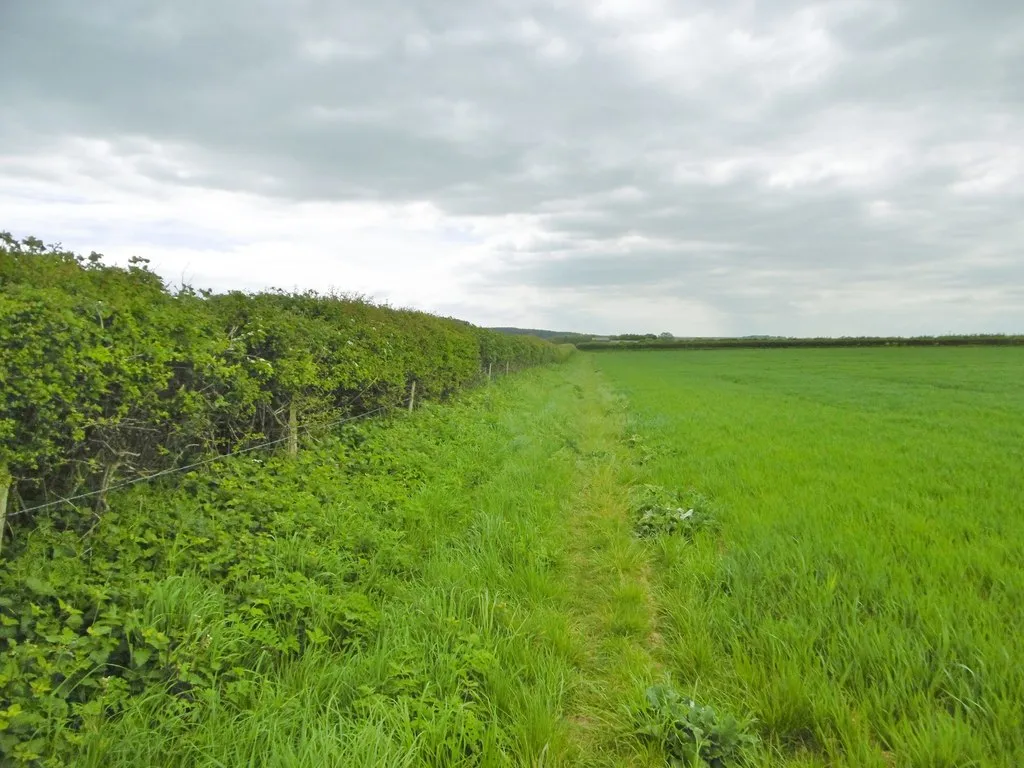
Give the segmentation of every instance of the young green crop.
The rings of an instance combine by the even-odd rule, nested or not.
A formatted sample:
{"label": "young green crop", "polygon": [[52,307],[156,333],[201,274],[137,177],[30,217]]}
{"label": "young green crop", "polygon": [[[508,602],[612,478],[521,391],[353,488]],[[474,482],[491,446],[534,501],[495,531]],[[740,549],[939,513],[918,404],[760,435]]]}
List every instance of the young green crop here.
{"label": "young green crop", "polygon": [[600,354],[593,359],[630,400],[641,481],[666,488],[695,490],[714,499],[717,532],[692,539],[664,537],[652,545],[667,670],[695,699],[755,721],[764,752],[761,764],[775,766],[1003,766],[1024,764],[1024,532],[1024,387],[1024,349],[915,349],[726,351]]}

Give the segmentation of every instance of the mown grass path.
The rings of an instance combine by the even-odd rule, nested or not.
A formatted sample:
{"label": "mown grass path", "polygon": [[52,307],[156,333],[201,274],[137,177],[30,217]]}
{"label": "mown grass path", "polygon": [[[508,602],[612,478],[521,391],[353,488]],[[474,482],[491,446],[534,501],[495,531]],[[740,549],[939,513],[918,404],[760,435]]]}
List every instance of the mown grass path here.
{"label": "mown grass path", "polygon": [[[441,768],[665,765],[664,756],[637,737],[637,712],[648,686],[665,668],[654,548],[633,536],[628,489],[645,472],[626,436],[627,408],[588,355],[564,364],[527,371],[408,414],[358,423],[304,444],[296,456],[241,456],[167,484],[142,485],[115,494],[86,541],[74,532],[43,525],[24,539],[24,550],[4,561],[6,584],[35,583],[30,610],[40,620],[39,644],[18,646],[0,674],[32,683],[35,711],[0,710],[0,745],[17,755],[11,766],[321,768],[325,766],[430,766]],[[68,706],[48,687],[55,678],[48,665],[86,692]],[[85,634],[75,631],[74,617],[87,612],[91,625]]]}
{"label": "mown grass path", "polygon": [[[130,613],[161,646],[127,659],[131,666],[155,659],[169,682],[129,691],[112,670],[101,671],[111,694],[76,721],[59,711],[35,718],[22,765],[314,768],[325,766],[614,766],[662,764],[636,741],[634,712],[656,670],[657,639],[646,551],[632,536],[625,499],[634,469],[623,437],[624,403],[609,388],[586,355],[567,364],[522,372],[441,405],[431,403],[413,413],[363,424],[302,447],[297,457],[227,460],[217,473],[197,473],[177,486],[142,486],[116,496],[86,546],[68,533],[40,529],[25,554],[8,563],[10,579],[49,578],[75,603],[102,593],[107,631],[119,631],[118,618]],[[124,549],[124,530],[148,548],[134,559]],[[144,555],[144,571],[132,564]],[[188,686],[173,682],[187,673]]]}
{"label": "mown grass path", "polygon": [[632,462],[624,442],[624,401],[614,394],[589,364],[577,366],[578,438],[574,493],[566,512],[566,526],[569,533],[568,590],[574,642],[582,651],[567,714],[573,746],[572,763],[589,766],[658,765],[657,758],[645,752],[635,738],[634,709],[657,666],[654,653],[659,641],[650,586],[648,554],[633,535],[628,517],[627,489],[632,477]]}

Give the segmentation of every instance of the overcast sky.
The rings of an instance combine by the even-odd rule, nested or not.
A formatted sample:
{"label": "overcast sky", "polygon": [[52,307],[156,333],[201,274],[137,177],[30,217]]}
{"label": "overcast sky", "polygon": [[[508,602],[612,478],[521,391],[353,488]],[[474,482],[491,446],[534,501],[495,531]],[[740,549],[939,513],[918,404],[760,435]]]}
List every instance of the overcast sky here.
{"label": "overcast sky", "polygon": [[799,334],[808,335],[1024,331],[1024,3],[1019,0],[852,0],[848,1],[526,0],[0,0],[0,228],[122,261],[137,253],[169,280],[218,289],[333,288],[489,324],[601,332],[674,332],[681,335]]}

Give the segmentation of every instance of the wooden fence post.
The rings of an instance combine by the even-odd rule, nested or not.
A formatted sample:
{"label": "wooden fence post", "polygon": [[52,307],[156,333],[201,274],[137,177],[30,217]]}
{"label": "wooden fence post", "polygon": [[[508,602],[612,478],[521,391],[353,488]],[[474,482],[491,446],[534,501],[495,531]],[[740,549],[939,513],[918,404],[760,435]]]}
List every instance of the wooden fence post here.
{"label": "wooden fence post", "polygon": [[506,375],[508,375],[510,371],[510,365],[509,361],[506,361]]}
{"label": "wooden fence post", "polygon": [[6,525],[6,520],[8,497],[12,479],[10,472],[5,464],[0,464],[0,552],[2,549],[3,537]]}
{"label": "wooden fence post", "polygon": [[416,380],[414,379],[411,384],[410,396],[408,406],[408,410],[411,414],[414,409],[415,398],[416,392]]}
{"label": "wooden fence post", "polygon": [[293,457],[297,456],[298,448],[298,430],[297,407],[294,397],[290,400],[289,411],[288,442],[288,454]]}
{"label": "wooden fence post", "polygon": [[120,465],[120,461],[112,461],[105,469],[101,484],[101,487],[97,502],[97,512],[103,512],[108,509],[107,498],[107,494],[116,472]]}

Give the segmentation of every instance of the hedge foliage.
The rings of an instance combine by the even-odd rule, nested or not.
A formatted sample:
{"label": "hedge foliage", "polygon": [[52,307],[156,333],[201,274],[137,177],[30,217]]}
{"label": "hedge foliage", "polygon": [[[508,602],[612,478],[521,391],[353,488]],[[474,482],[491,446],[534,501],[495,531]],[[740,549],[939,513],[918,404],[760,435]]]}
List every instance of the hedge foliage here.
{"label": "hedge foliage", "polygon": [[377,305],[357,297],[284,292],[211,294],[186,288],[173,293],[141,258],[126,268],[105,265],[98,253],[83,257],[33,238],[19,240],[0,232],[0,474],[10,473],[14,512],[9,524],[27,523],[16,511],[59,497],[103,489],[109,484],[288,435],[289,415],[302,425],[314,425],[404,402],[414,381],[417,398],[443,398],[479,380],[489,365],[518,368],[561,359],[564,350],[540,339],[500,334],[458,320]]}
{"label": "hedge foliage", "polygon": [[[95,752],[118,753],[115,722],[134,711],[141,736],[197,727],[216,710],[227,707],[243,716],[253,711],[280,677],[317,655],[348,656],[377,643],[381,608],[419,574],[429,553],[413,543],[422,512],[408,501],[446,458],[454,466],[443,482],[466,476],[452,459],[462,430],[491,411],[491,391],[480,390],[452,409],[428,404],[413,419],[355,421],[325,432],[297,456],[257,453],[228,458],[174,479],[173,484],[143,483],[119,493],[84,535],[73,526],[73,510],[44,515],[5,548],[0,575],[0,767],[55,768],[96,760]],[[428,707],[437,699],[426,674],[411,668],[393,676],[388,691],[401,692],[415,678],[414,699]],[[339,691],[354,711],[371,691]],[[196,764],[179,755],[176,765]]]}

